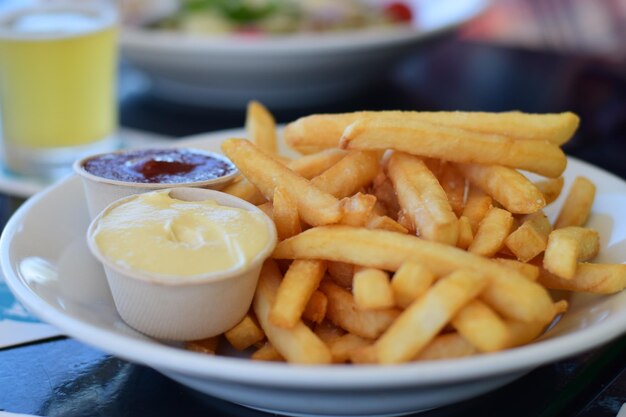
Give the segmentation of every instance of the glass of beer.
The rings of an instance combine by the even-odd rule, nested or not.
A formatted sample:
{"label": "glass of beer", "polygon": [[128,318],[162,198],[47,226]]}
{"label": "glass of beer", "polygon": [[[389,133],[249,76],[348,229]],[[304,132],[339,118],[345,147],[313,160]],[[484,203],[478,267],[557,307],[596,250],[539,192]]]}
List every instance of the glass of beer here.
{"label": "glass of beer", "polygon": [[0,112],[1,118],[4,168],[11,173],[48,180],[54,180],[70,172],[72,161],[88,154],[112,150],[119,145],[116,137],[117,115],[116,91],[118,19],[114,0],[1,0],[0,5]]}

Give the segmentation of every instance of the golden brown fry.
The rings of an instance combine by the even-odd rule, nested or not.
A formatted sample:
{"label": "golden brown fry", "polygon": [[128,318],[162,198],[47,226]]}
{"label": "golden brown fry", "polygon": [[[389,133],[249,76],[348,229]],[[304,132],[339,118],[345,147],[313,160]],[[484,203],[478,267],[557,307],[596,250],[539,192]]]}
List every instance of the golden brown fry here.
{"label": "golden brown fry", "polygon": [[243,178],[239,181],[231,184],[224,188],[222,191],[229,194],[243,199],[255,205],[259,205],[267,202],[267,200],[254,184],[250,183],[246,178]]}
{"label": "golden brown fry", "polygon": [[486,194],[478,187],[470,185],[466,203],[461,217],[467,217],[470,223],[474,235],[477,231],[480,223],[487,213],[492,207],[492,198]]}
{"label": "golden brown fry", "polygon": [[387,273],[381,270],[370,268],[365,268],[355,273],[353,280],[353,290],[354,300],[359,309],[381,309],[395,307],[394,294]]}
{"label": "golden brown fry", "polygon": [[261,326],[270,342],[283,357],[289,362],[307,364],[329,364],[332,359],[330,352],[326,346],[303,322],[299,321],[294,327],[287,329],[273,325],[269,319],[269,314],[271,307],[274,303],[276,294],[281,280],[281,275],[274,261],[268,260],[263,264],[253,303],[253,308]]}
{"label": "golden brown fry", "polygon": [[541,271],[538,282],[547,288],[561,290],[596,293],[599,294],[611,294],[621,291],[626,288],[626,264],[604,264],[578,263],[574,277],[570,279],[563,279],[556,276],[543,269]]}
{"label": "golden brown fry", "polygon": [[258,342],[259,342],[265,339],[265,334],[248,313],[236,326],[224,333],[225,337],[234,348],[240,351],[244,350]]}
{"label": "golden brown fry", "polygon": [[371,215],[366,222],[365,227],[369,229],[379,229],[391,231],[401,233],[408,233],[408,229],[403,226],[391,218],[387,216]]}
{"label": "golden brown fry", "polygon": [[436,360],[458,358],[474,355],[478,352],[475,347],[457,332],[442,334],[436,337],[423,348],[415,359],[418,360]]}
{"label": "golden brown fry", "polygon": [[394,295],[396,305],[401,308],[406,308],[414,301],[425,293],[434,281],[435,277],[433,273],[420,264],[412,261],[407,261],[401,265],[399,269],[395,272],[391,281],[391,285]]}
{"label": "golden brown fry", "polygon": [[220,338],[219,336],[215,336],[209,338],[184,342],[185,349],[196,352],[208,354],[215,354],[217,350]]}
{"label": "golden brown fry", "polygon": [[552,302],[548,293],[543,287],[529,280],[518,272],[457,248],[424,240],[414,236],[386,231],[344,226],[328,226],[313,228],[278,244],[272,256],[279,259],[324,259],[354,264],[396,272],[405,261],[410,260],[420,263],[438,276],[448,274],[458,269],[472,269],[488,277],[491,282],[480,297],[503,316],[524,321],[542,321],[553,314]]}
{"label": "golden brown fry", "polygon": [[532,264],[526,263],[511,259],[501,258],[493,258],[492,260],[503,266],[513,269],[519,272],[524,276],[530,280],[535,281],[538,279],[540,272],[540,268],[537,266]]}
{"label": "golden brown fry", "polygon": [[527,262],[534,258],[545,250],[548,242],[548,237],[552,229],[551,225],[548,219],[542,211],[524,217],[522,224],[506,238],[505,245],[520,261]]}
{"label": "golden brown fry", "polygon": [[451,163],[442,164],[441,170],[437,177],[448,198],[450,205],[457,216],[461,215],[463,211],[465,198],[466,180],[463,174]]}
{"label": "golden brown fry", "polygon": [[324,319],[326,315],[328,300],[324,293],[320,291],[316,290],[311,296],[308,301],[302,314],[303,318],[314,323],[321,323]]}
{"label": "golden brown fry", "polygon": [[328,343],[333,359],[333,363],[343,363],[348,361],[355,350],[371,345],[372,341],[350,333],[348,333],[332,340]]}
{"label": "golden brown fry", "polygon": [[309,180],[321,174],[346,156],[349,152],[338,149],[327,149],[317,153],[303,156],[288,163],[287,167]]}
{"label": "golden brown fry", "polygon": [[467,249],[471,244],[474,238],[471,223],[468,217],[461,216],[458,223],[459,231],[459,235],[457,243],[457,247],[463,249]]}
{"label": "golden brown fry", "polygon": [[345,288],[351,288],[355,271],[355,266],[352,264],[341,262],[327,262],[327,270],[330,277],[336,284],[341,286]]}
{"label": "golden brown fry", "polygon": [[311,180],[311,184],[323,191],[328,193],[340,199],[346,197],[351,196],[355,193],[371,183],[378,172],[378,163],[380,156],[379,152],[365,151],[351,151],[347,155],[321,174]]}
{"label": "golden brown fry", "polygon": [[325,280],[320,284],[320,290],[325,293],[328,299],[327,319],[336,325],[356,335],[366,338],[375,338],[382,334],[398,315],[398,310],[394,309],[362,310],[358,308],[351,293],[339,286],[329,281]]}
{"label": "golden brown fry", "polygon": [[313,329],[314,333],[322,340],[328,345],[331,341],[347,333],[344,330],[327,320],[325,320],[320,323],[316,324]]}
{"label": "golden brown fry", "polygon": [[336,198],[312,185],[305,179],[257,149],[253,144],[248,141],[240,139],[228,139],[222,143],[222,149],[239,169],[267,198],[272,199],[276,187],[283,187],[298,202],[298,211],[302,219],[309,224],[316,225],[337,223],[341,219],[342,215],[340,204]]}
{"label": "golden brown fry", "polygon": [[352,226],[364,226],[368,221],[372,215],[376,201],[376,197],[369,194],[363,194],[359,192],[351,197],[347,197],[341,200],[343,215],[340,223]]}
{"label": "golden brown fry", "polygon": [[396,363],[408,361],[415,357],[439,332],[458,311],[481,292],[487,284],[487,279],[482,275],[470,270],[458,270],[435,282],[429,291],[409,306],[401,314],[381,336],[374,344],[378,361],[382,363]]}
{"label": "golden brown fry", "polygon": [[274,118],[267,108],[257,101],[252,100],[248,103],[246,116],[245,127],[247,137],[261,149],[266,152],[273,154],[277,153],[277,143],[276,124]]}
{"label": "golden brown fry", "polygon": [[491,352],[501,350],[506,348],[510,337],[507,325],[489,306],[479,300],[473,300],[462,308],[452,319],[452,324],[455,329],[478,350],[482,352]]}
{"label": "golden brown fry", "polygon": [[555,201],[559,196],[563,188],[564,183],[564,179],[561,175],[561,177],[542,180],[535,182],[535,186],[539,189],[544,196],[547,205]]}
{"label": "golden brown fry", "polygon": [[595,196],[595,185],[587,178],[580,176],[575,179],[554,225],[555,229],[571,226],[583,226],[589,217]]}
{"label": "golden brown fry", "polygon": [[475,236],[468,249],[469,252],[483,256],[490,257],[496,254],[504,244],[505,239],[508,237],[513,224],[513,218],[510,212],[499,208],[493,207],[487,213],[483,220],[481,221]]}
{"label": "golden brown fry", "polygon": [[458,220],[451,207],[444,191],[436,178],[419,158],[404,153],[394,152],[389,161],[388,172],[397,194],[401,207],[415,225],[422,238],[452,245],[456,245],[458,238]]}
{"label": "golden brown fry", "polygon": [[380,172],[374,180],[372,189],[372,193],[376,196],[378,202],[385,208],[386,212],[392,219],[396,220],[401,208],[393,185],[389,179],[384,173]]}
{"label": "golden brown fry", "polygon": [[269,361],[273,361],[280,362],[285,360],[280,353],[270,344],[272,343],[267,342],[262,346],[252,353],[251,358],[253,360]]}
{"label": "golden brown fry", "polygon": [[523,175],[517,171],[513,169],[497,165],[463,164],[457,164],[460,170],[471,183],[477,186],[499,203],[507,210],[512,213],[528,214],[536,212],[546,206],[545,197],[536,186]]}
{"label": "golden brown fry", "polygon": [[565,155],[557,145],[541,141],[514,140],[505,136],[472,132],[458,128],[432,124],[427,122],[412,120],[399,121],[374,118],[362,118],[349,125],[343,133],[339,144],[342,149],[378,150],[392,149],[417,155],[465,163],[478,163],[488,165],[498,164],[512,168],[519,168],[549,177],[559,177],[563,172],[567,162]]}
{"label": "golden brown fry", "polygon": [[570,226],[555,230],[549,235],[548,241],[543,260],[543,266],[550,272],[564,279],[570,279],[574,277],[578,261],[588,260],[596,256],[599,250],[599,234],[594,230],[581,227]]}
{"label": "golden brown fry", "polygon": [[273,196],[273,204],[272,215],[276,228],[278,239],[282,240],[300,233],[302,229],[298,212],[297,204],[293,197],[289,194],[281,187],[277,187]]}
{"label": "golden brown fry", "polygon": [[507,343],[508,348],[514,347],[529,343],[541,335],[549,323],[541,322],[522,322],[511,320],[506,321],[509,332],[509,339]]}
{"label": "golden brown fry", "polygon": [[326,263],[318,260],[302,260],[298,259],[292,263],[280,284],[275,296],[275,300],[271,307],[269,314],[269,319],[272,324],[279,327],[288,328],[292,328],[298,324],[310,298],[317,288],[324,275],[326,268]]}

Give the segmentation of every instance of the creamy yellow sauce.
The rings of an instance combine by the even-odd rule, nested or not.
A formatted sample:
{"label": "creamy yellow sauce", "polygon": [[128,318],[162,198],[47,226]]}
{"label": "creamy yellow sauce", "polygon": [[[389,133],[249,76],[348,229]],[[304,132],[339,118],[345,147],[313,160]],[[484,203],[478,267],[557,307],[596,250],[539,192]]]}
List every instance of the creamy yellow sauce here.
{"label": "creamy yellow sauce", "polygon": [[192,202],[173,199],[166,190],[139,195],[107,212],[100,220],[94,233],[95,243],[104,256],[122,267],[164,275],[192,276],[218,271],[226,271],[245,265],[266,246],[270,237],[262,214],[220,205],[211,200]]}

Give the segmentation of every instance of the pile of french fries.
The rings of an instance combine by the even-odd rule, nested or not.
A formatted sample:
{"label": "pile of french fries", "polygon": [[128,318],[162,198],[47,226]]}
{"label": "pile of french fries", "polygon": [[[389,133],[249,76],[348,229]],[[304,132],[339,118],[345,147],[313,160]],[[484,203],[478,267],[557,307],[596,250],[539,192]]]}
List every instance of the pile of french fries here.
{"label": "pile of french fries", "polygon": [[[257,204],[275,221],[279,242],[271,258],[264,264],[250,313],[236,326],[222,336],[186,343],[189,349],[214,354],[224,339],[237,350],[252,349],[251,359],[307,364],[354,363],[383,364],[461,357],[506,349],[534,341],[567,307],[567,299],[554,300],[548,289],[592,292],[606,294],[621,291],[626,285],[626,264],[587,264],[599,251],[599,233],[585,226],[594,200],[595,186],[587,179],[579,176],[571,186],[555,224],[551,224],[542,209],[560,196],[567,159],[559,147],[570,139],[578,125],[578,117],[571,113],[551,114],[444,112],[365,112],[311,115],[292,122],[283,130],[286,143],[304,156],[291,160],[278,154],[276,125],[270,112],[258,102],[249,103],[246,125],[248,139],[229,139],[222,144],[223,152],[236,164],[243,176],[223,191]],[[547,178],[534,183],[518,170],[533,172]]]}

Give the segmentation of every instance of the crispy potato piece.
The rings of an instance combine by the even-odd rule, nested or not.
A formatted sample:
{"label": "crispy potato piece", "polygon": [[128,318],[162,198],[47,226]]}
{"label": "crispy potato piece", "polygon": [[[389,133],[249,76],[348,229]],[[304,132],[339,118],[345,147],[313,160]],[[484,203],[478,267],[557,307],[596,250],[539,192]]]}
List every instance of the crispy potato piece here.
{"label": "crispy potato piece", "polygon": [[255,205],[259,205],[267,202],[267,200],[254,184],[250,183],[246,178],[242,178],[240,181],[230,184],[223,189],[222,191],[229,194],[243,199]]}
{"label": "crispy potato piece", "polygon": [[555,230],[549,235],[548,241],[543,260],[543,265],[545,269],[558,276],[565,279],[570,279],[574,277],[578,261],[588,260],[596,256],[599,250],[599,234],[594,230],[581,227],[570,226]]}
{"label": "crispy potato piece", "polygon": [[461,217],[467,217],[470,223],[474,235],[477,231],[480,223],[487,213],[492,207],[492,198],[479,188],[470,184],[466,203]]}
{"label": "crispy potato piece", "polygon": [[460,170],[471,183],[477,186],[499,203],[507,210],[512,213],[521,214],[527,214],[536,212],[546,206],[545,197],[536,186],[523,175],[514,169],[496,165],[464,164],[456,164]]}
{"label": "crispy potato piece", "polygon": [[380,158],[380,152],[364,151],[350,151],[346,156],[322,173],[311,180],[312,184],[321,190],[341,199],[342,198],[351,196],[362,188],[371,183],[378,172],[379,167],[378,162]]}
{"label": "crispy potato piece", "polygon": [[333,281],[337,284],[345,288],[351,288],[355,271],[355,265],[347,263],[341,262],[327,262],[327,268],[328,274]]}
{"label": "crispy potato piece", "polygon": [[507,348],[515,347],[529,343],[535,339],[543,333],[549,323],[541,322],[523,322],[511,320],[506,321],[509,332],[509,339],[507,342]]}
{"label": "crispy potato piece", "polygon": [[471,244],[474,238],[471,223],[468,217],[464,216],[460,216],[458,224],[459,230],[459,235],[456,246],[462,249],[467,249]]}
{"label": "crispy potato piece", "polygon": [[394,152],[389,161],[388,170],[389,176],[393,184],[401,206],[415,225],[421,236],[425,239],[452,245],[456,245],[458,238],[458,221],[448,201],[446,194],[436,178],[419,158],[399,152]]}
{"label": "crispy potato piece", "polygon": [[271,307],[269,314],[269,319],[272,324],[279,327],[288,328],[292,328],[298,324],[310,298],[317,288],[326,271],[326,263],[318,260],[305,260],[297,259],[290,266],[279,286],[275,296],[275,300]]}
{"label": "crispy potato piece", "polygon": [[346,334],[332,340],[328,343],[333,359],[333,363],[343,363],[349,360],[353,351],[371,345],[372,341],[350,333]]}
{"label": "crispy potato piece", "polygon": [[550,273],[544,269],[541,270],[538,281],[542,285],[550,289],[586,292],[601,294],[612,294],[621,291],[626,288],[626,264],[603,264],[579,263],[576,268],[575,276],[570,279],[564,279]]}
{"label": "crispy potato piece", "polygon": [[483,256],[490,257],[496,254],[504,244],[505,239],[507,238],[513,225],[513,217],[511,213],[505,210],[493,206],[487,213],[485,217],[480,224],[472,242],[468,248],[468,252]]}
{"label": "crispy potato piece", "polygon": [[366,338],[372,339],[378,337],[395,319],[399,314],[398,310],[394,309],[360,310],[357,306],[353,296],[350,292],[339,286],[329,281],[324,280],[320,285],[320,290],[325,293],[328,299],[327,319],[336,325],[356,335]]}
{"label": "crispy potato piece", "polygon": [[252,100],[248,103],[246,116],[245,127],[247,137],[261,149],[269,153],[273,154],[277,153],[277,141],[276,124],[274,118],[267,108],[257,101]]}
{"label": "crispy potato piece", "polygon": [[452,326],[467,340],[481,352],[491,352],[501,350],[506,348],[510,337],[507,325],[489,306],[479,300],[473,300],[461,309],[452,320]]}
{"label": "crispy potato piece", "polygon": [[278,187],[274,192],[273,199],[272,217],[275,223],[278,239],[282,240],[300,233],[302,230],[298,213],[297,202],[282,187]]}
{"label": "crispy potato piece", "polygon": [[244,350],[258,342],[259,342],[265,339],[265,335],[263,331],[252,318],[248,313],[237,325],[224,333],[225,337],[234,348],[240,351]]}
{"label": "crispy potato piece", "polygon": [[466,179],[462,173],[451,163],[443,163],[439,173],[437,176],[441,186],[447,195],[450,205],[457,216],[461,215],[464,207],[466,183]]}
{"label": "crispy potato piece", "polygon": [[456,358],[466,357],[476,354],[477,352],[476,348],[460,334],[455,332],[438,335],[422,349],[415,359],[418,360],[436,360]]}
{"label": "crispy potato piece", "polygon": [[391,231],[401,233],[408,233],[408,229],[403,226],[391,218],[387,216],[371,215],[366,222],[365,227],[369,229],[378,229]]}
{"label": "crispy potato piece", "polygon": [[405,261],[410,260],[420,263],[439,277],[459,269],[471,269],[487,276],[491,282],[480,297],[501,315],[523,321],[542,321],[553,314],[552,301],[546,290],[541,286],[529,280],[518,272],[457,248],[424,240],[415,236],[380,230],[375,230],[345,226],[328,226],[313,228],[278,244],[273,254],[277,259],[323,259],[354,264],[396,272]]}
{"label": "crispy potato piece", "polygon": [[313,329],[314,333],[322,340],[328,345],[331,341],[347,333],[345,331],[328,320],[323,320],[322,322],[315,325]]}
{"label": "crispy potato piece", "polygon": [[386,111],[377,112],[369,111],[351,113],[335,114],[315,114],[301,118],[287,125],[285,129],[285,140],[291,147],[304,153],[308,153],[320,149],[336,147],[339,139],[346,127],[360,118],[367,117],[407,120],[418,120],[446,126],[451,126],[481,133],[492,133],[510,137],[516,139],[548,141],[560,146],[570,139],[577,128],[579,123],[579,118],[571,112],[556,114],[529,114],[517,112],[490,113],[478,112],[440,112]]}
{"label": "crispy potato piece", "polygon": [[364,194],[359,192],[351,197],[347,197],[341,200],[343,215],[340,223],[352,226],[364,226],[368,221],[372,215],[376,201],[376,197],[369,194]]}
{"label": "crispy potato piece", "polygon": [[276,326],[269,321],[269,313],[275,299],[281,280],[281,275],[274,261],[268,260],[263,265],[253,302],[253,309],[269,341],[284,358],[290,363],[313,364],[327,364],[331,362],[332,357],[327,347],[303,322],[299,321],[294,327],[287,329]]}
{"label": "crispy potato piece", "polygon": [[582,226],[587,222],[595,196],[596,186],[588,179],[579,175],[575,180],[570,190],[558,216],[554,226],[555,229],[571,226]]}
{"label": "crispy potato piece", "polygon": [[361,118],[345,128],[338,146],[343,149],[378,150],[392,149],[417,155],[465,163],[476,163],[488,165],[498,164],[512,168],[519,168],[549,177],[559,177],[563,172],[567,163],[565,155],[557,145],[541,141],[515,140],[505,136],[472,132],[455,127],[444,126],[416,120],[388,120],[376,118]]}
{"label": "crispy potato piece", "polygon": [[393,292],[396,305],[401,308],[406,308],[414,301],[425,293],[435,280],[435,275],[421,264],[412,261],[408,261],[403,263],[393,276],[391,281],[391,285]]}
{"label": "crispy potato piece", "polygon": [[548,237],[552,229],[550,222],[543,212],[539,211],[523,218],[521,225],[506,238],[505,242],[505,246],[514,254],[516,258],[522,262],[527,262],[534,258],[545,250],[548,242]]}
{"label": "crispy potato piece", "polygon": [[393,219],[396,220],[401,208],[393,185],[389,179],[384,173],[380,172],[374,180],[372,189],[372,193],[376,196],[378,202],[386,209],[386,213]]}
{"label": "crispy potato piece", "polygon": [[492,260],[503,266],[513,269],[519,272],[524,276],[530,280],[535,282],[538,278],[540,273],[540,268],[535,265],[511,259],[501,258],[493,258]]}
{"label": "crispy potato piece", "polygon": [[334,148],[332,149],[327,149],[314,154],[306,155],[291,161],[287,165],[287,167],[309,180],[323,173],[342,159],[349,153],[347,151]]}
{"label": "crispy potato piece", "polygon": [[395,307],[394,294],[387,273],[379,269],[365,268],[355,273],[353,280],[353,290],[354,300],[359,309],[381,309]]}
{"label": "crispy potato piece", "polygon": [[267,341],[265,344],[252,353],[251,358],[253,360],[270,361],[281,362],[285,360],[280,353]]}
{"label": "crispy potato piece", "polygon": [[302,317],[305,319],[315,323],[321,323],[324,319],[326,315],[328,300],[324,293],[320,291],[316,290],[311,296],[308,301],[302,314]]}
{"label": "crispy potato piece", "polygon": [[369,345],[360,347],[352,350],[349,355],[349,360],[354,364],[376,364],[377,362],[375,347],[372,343]]}
{"label": "crispy potato piece", "polygon": [[409,306],[401,314],[381,336],[374,344],[378,361],[382,363],[396,363],[409,361],[417,355],[443,328],[458,311],[481,292],[487,284],[485,276],[470,270],[458,270],[435,282],[429,291]]}
{"label": "crispy potato piece", "polygon": [[185,342],[184,345],[185,349],[196,352],[208,354],[215,354],[217,350],[220,338],[220,336],[215,336],[209,338]]}
{"label": "crispy potato piece", "polygon": [[555,201],[559,196],[563,188],[564,183],[564,179],[561,175],[561,177],[542,180],[538,181],[534,183],[535,185],[540,191],[544,196],[547,205]]}
{"label": "crispy potato piece", "polygon": [[298,211],[302,219],[310,225],[317,225],[337,223],[341,219],[342,214],[339,200],[327,193],[323,192],[303,178],[286,167],[257,149],[253,144],[248,141],[240,139],[228,139],[222,143],[222,150],[248,179],[255,184],[268,199],[272,199],[275,188],[279,186],[284,188],[298,202]]}

